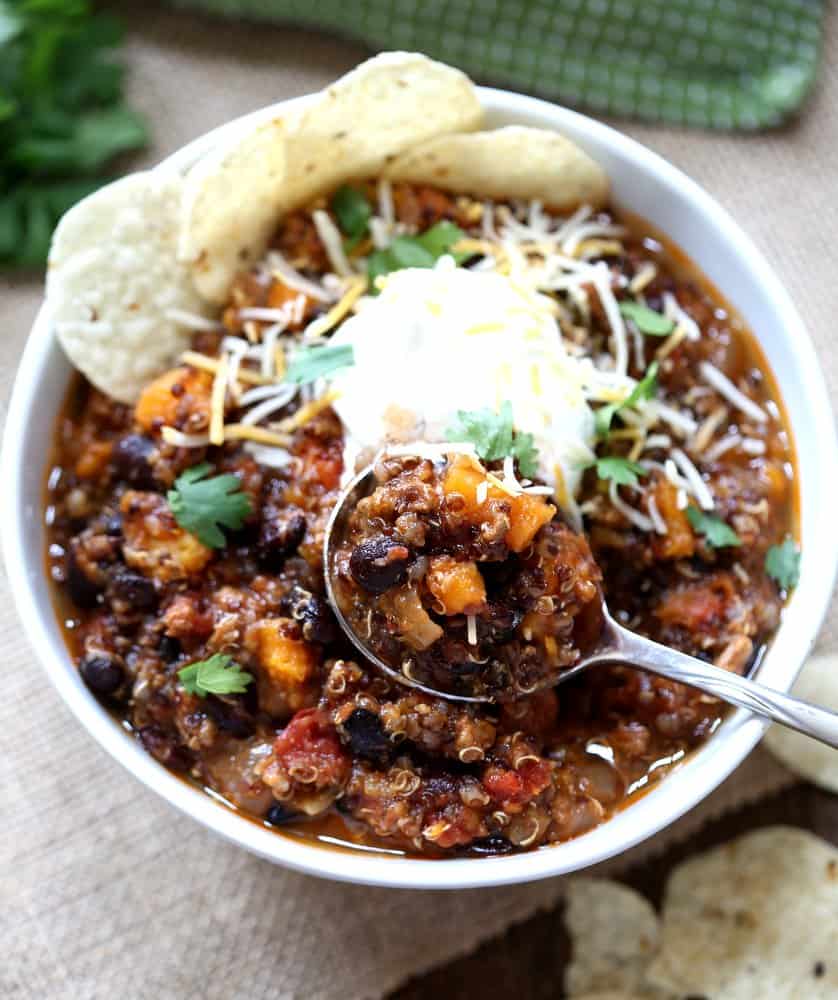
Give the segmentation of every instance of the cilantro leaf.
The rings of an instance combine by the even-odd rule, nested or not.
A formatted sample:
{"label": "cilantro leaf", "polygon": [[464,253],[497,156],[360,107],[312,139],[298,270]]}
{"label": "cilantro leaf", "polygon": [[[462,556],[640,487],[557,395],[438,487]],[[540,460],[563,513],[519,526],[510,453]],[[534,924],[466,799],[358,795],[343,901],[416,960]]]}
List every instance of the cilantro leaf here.
{"label": "cilantro leaf", "polygon": [[[388,248],[375,251],[369,256],[367,266],[370,283],[374,294],[376,278],[396,270],[407,268],[431,268],[441,256],[452,252],[451,248],[466,235],[458,226],[446,220],[442,220],[423,233],[417,236],[396,236]],[[456,262],[460,263],[469,255],[452,253]]]}
{"label": "cilantro leaf", "polygon": [[786,538],[783,543],[770,547],[765,558],[765,569],[768,575],[784,590],[788,590],[798,585],[801,555],[796,543],[792,538]]}
{"label": "cilantro leaf", "polygon": [[372,208],[362,192],[348,185],[344,185],[336,191],[332,198],[330,206],[337,219],[339,227],[344,235],[351,241],[357,242],[367,233],[372,212]]}
{"label": "cilantro leaf", "polygon": [[352,366],[354,362],[354,353],[351,345],[316,345],[298,350],[294,356],[286,372],[285,379],[296,384],[303,384],[308,383],[342,368]]}
{"label": "cilantro leaf", "polygon": [[211,469],[210,464],[205,462],[188,469],[177,478],[173,489],[167,493],[168,503],[177,522],[184,529],[197,537],[205,546],[219,549],[225,545],[226,539],[219,525],[232,530],[239,529],[252,509],[249,497],[241,491],[241,482],[235,475],[227,474],[206,478]]}
{"label": "cilantro leaf", "polygon": [[533,478],[538,472],[538,451],[534,444],[534,437],[531,433],[515,432],[513,438],[511,452],[512,456],[517,460],[521,474],[526,478]]}
{"label": "cilantro leaf", "polygon": [[689,521],[694,530],[704,536],[707,542],[712,548],[733,547],[741,545],[741,541],[737,534],[722,520],[718,517],[704,512],[693,506],[688,506],[686,513]]}
{"label": "cilantro leaf", "polygon": [[674,324],[672,320],[640,303],[632,301],[619,302],[619,308],[622,315],[634,323],[641,333],[653,336],[668,336],[674,328]]}
{"label": "cilantro leaf", "polygon": [[618,485],[636,486],[638,482],[638,478],[647,474],[647,470],[641,464],[619,456],[605,456],[595,460],[588,467],[595,467],[599,479],[606,480],[612,480]]}
{"label": "cilantro leaf", "polygon": [[465,441],[473,443],[479,456],[486,461],[495,461],[510,456],[516,458],[522,475],[529,478],[536,474],[538,452],[534,445],[533,434],[514,431],[512,407],[509,401],[504,401],[498,412],[488,408],[472,411],[457,411],[457,421],[446,430],[446,435],[450,441]]}
{"label": "cilantro leaf", "polygon": [[643,377],[628,396],[621,402],[607,404],[599,408],[595,414],[595,428],[597,436],[605,437],[609,432],[614,416],[625,408],[630,408],[640,402],[654,398],[657,391],[657,376],[659,368],[658,362],[653,362],[649,367]]}
{"label": "cilantro leaf", "polygon": [[227,654],[214,654],[206,660],[193,663],[182,668],[177,673],[183,687],[189,693],[204,697],[210,694],[222,695],[240,693],[244,693],[247,687],[254,679],[250,673],[243,671]]}
{"label": "cilantro leaf", "polygon": [[0,267],[32,267],[44,264],[52,231],[60,216],[76,201],[106,181],[103,172],[115,156],[145,146],[148,137],[144,120],[122,102],[124,68],[111,58],[112,51],[121,41],[122,32],[118,21],[107,14],[96,12],[90,0],[0,0]]}

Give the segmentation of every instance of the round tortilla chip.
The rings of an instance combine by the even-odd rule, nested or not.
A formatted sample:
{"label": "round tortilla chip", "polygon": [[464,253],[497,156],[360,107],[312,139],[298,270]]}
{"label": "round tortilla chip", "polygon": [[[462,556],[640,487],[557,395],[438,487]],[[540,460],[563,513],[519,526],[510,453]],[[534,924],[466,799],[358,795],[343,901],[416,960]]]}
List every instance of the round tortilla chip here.
{"label": "round tortilla chip", "polygon": [[607,201],[609,186],[607,175],[599,165],[573,142],[553,131],[521,126],[510,126],[491,131],[440,136],[416,145],[390,163],[384,174],[392,180],[438,185],[456,193],[465,193],[487,198],[537,200],[557,211],[571,210],[585,203],[597,208]]}
{"label": "round tortilla chip", "polygon": [[757,830],[683,863],[674,870],[667,886],[662,918],[660,953],[648,970],[649,981],[681,995],[696,995],[721,1000],[751,1000],[768,997],[825,1000],[838,996],[838,850],[813,834],[794,828],[778,826]]}
{"label": "round tortilla chip", "polygon": [[286,146],[283,122],[275,119],[263,123],[201,159],[185,176],[181,212],[181,231],[178,251],[180,259],[191,267],[197,291],[208,301],[221,304],[225,301],[231,283],[237,272],[250,266],[262,256],[278,220],[284,200],[286,165]]}
{"label": "round tortilla chip", "polygon": [[641,992],[646,970],[657,950],[659,933],[658,918],[651,903],[632,889],[613,881],[595,878],[576,878],[569,882],[566,899],[565,924],[572,943],[571,959],[565,973],[565,990],[570,999],[587,993],[609,991],[628,995]]}
{"label": "round tortilla chip", "polygon": [[[768,731],[764,740],[765,744],[774,755],[794,773],[827,790],[838,793],[838,751],[781,725],[773,725]],[[838,712],[838,655],[816,654],[807,661],[793,688],[793,695]]]}
{"label": "round tortilla chip", "polygon": [[364,62],[330,86],[288,122],[288,182],[285,189],[284,212],[291,211],[348,180],[371,177],[379,174],[390,159],[435,136],[479,128],[484,116],[473,82],[461,71],[417,53],[385,52]]}
{"label": "round tortilla chip", "polygon": [[173,363],[190,341],[189,331],[168,317],[170,308],[197,314],[203,310],[189,273],[177,260],[178,217],[183,181],[177,174],[156,171],[132,174],[96,191],[65,214],[52,237],[46,283],[46,306],[61,345],[71,361],[99,390],[124,403],[133,403],[148,380]]}

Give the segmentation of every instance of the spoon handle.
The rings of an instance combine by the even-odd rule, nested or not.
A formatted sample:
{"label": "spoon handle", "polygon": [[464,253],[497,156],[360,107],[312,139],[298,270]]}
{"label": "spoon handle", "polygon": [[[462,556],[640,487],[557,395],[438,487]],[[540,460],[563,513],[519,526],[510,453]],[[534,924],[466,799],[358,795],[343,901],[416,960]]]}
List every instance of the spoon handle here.
{"label": "spoon handle", "polygon": [[588,662],[624,662],[696,688],[762,717],[779,723],[838,749],[838,714],[792,697],[758,683],[662,645],[627,630],[609,618],[601,648],[589,658]]}

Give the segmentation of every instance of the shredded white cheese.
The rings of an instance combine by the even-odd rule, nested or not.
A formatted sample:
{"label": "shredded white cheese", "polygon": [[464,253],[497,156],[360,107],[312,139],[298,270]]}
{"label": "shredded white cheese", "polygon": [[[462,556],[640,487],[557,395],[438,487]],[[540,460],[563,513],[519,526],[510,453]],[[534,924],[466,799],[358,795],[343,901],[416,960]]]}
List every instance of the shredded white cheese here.
{"label": "shredded white cheese", "polygon": [[689,484],[692,492],[703,510],[712,510],[715,505],[712,494],[695,466],[686,454],[680,448],[672,449],[671,457]]}
{"label": "shredded white cheese", "polygon": [[287,261],[279,251],[273,250],[268,253],[268,264],[280,280],[289,287],[317,301],[328,303],[334,302],[336,296],[325,288],[323,284],[316,283],[304,277]]}
{"label": "shredded white cheese", "polygon": [[723,396],[735,407],[757,422],[765,422],[768,418],[767,414],[752,400],[737,388],[730,379],[717,368],[708,362],[702,361],[699,367],[702,376],[719,394]]}
{"label": "shredded white cheese", "polygon": [[325,249],[334,272],[343,277],[350,277],[353,272],[343,248],[343,238],[339,230],[327,212],[322,209],[317,209],[312,212],[312,218],[319,237]]}
{"label": "shredded white cheese", "polygon": [[476,615],[466,615],[467,627],[467,643],[472,646],[477,646],[477,632]]}
{"label": "shredded white cheese", "polygon": [[221,322],[209,319],[199,314],[192,313],[184,310],[172,307],[166,310],[166,317],[181,326],[194,330],[209,332],[216,332],[223,329],[223,325]]}
{"label": "shredded white cheese", "polygon": [[645,532],[650,532],[654,530],[654,523],[652,519],[623,501],[619,494],[617,484],[611,479],[609,486],[609,495],[612,505],[630,521],[630,523]]}

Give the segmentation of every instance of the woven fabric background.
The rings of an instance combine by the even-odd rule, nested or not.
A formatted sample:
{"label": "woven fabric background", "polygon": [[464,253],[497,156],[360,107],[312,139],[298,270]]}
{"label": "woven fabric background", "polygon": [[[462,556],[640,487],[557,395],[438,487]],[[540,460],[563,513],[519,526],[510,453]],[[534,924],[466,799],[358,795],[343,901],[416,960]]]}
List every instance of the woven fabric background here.
{"label": "woven fabric background", "polygon": [[[0,989],[2,1000],[362,1000],[379,997],[406,978],[473,948],[478,942],[561,898],[563,880],[502,889],[444,894],[393,892],[325,883],[274,867],[216,839],[141,786],[96,746],[55,695],[22,635],[5,578],[0,589],[3,697],[0,701]],[[790,289],[817,344],[831,391],[838,392],[838,284],[836,273],[838,106],[838,10],[828,14],[825,68],[808,114],[796,125],[764,136],[724,135],[632,125],[625,129],[704,184],[748,230]],[[145,161],[152,163],[197,135],[245,111],[322,86],[363,59],[363,48],[298,29],[256,27],[167,12],[139,0],[128,5],[133,99],[150,117],[157,144]],[[763,752],[758,751],[708,800],[669,830],[612,863],[612,872],[694,833],[708,818],[788,784],[791,778]],[[2,420],[20,352],[41,296],[39,280],[0,281],[0,416]],[[821,644],[838,652],[838,608],[834,608]]]}
{"label": "woven fabric background", "polygon": [[331,29],[375,47],[419,50],[458,66],[483,82],[503,84],[599,112],[708,127],[750,129],[778,124],[801,105],[815,78],[821,38],[822,0],[455,0],[317,0],[174,0],[185,6],[194,6],[224,14],[297,23]]}

